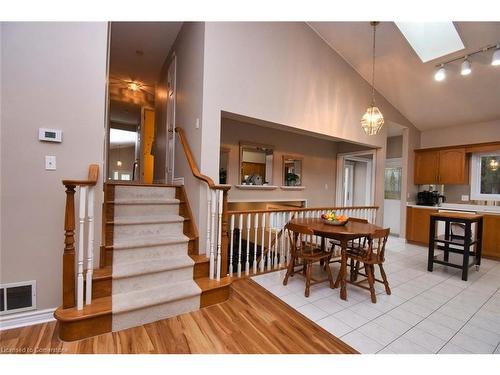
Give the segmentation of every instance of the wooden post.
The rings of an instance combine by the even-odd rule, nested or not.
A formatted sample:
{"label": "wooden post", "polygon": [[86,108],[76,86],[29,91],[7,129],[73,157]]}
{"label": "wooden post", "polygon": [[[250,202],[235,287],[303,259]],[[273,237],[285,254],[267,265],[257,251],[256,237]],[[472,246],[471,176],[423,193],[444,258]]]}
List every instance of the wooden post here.
{"label": "wooden post", "polygon": [[75,252],[74,241],[75,223],[74,198],[76,185],[66,185],[66,197],[65,220],[65,227],[64,225],[65,233],[65,244],[63,256],[63,283],[62,287],[63,291],[63,309],[75,307]]}
{"label": "wooden post", "polygon": [[228,189],[224,189],[223,192],[222,215],[222,228],[221,251],[221,276],[224,277],[228,274],[228,253],[229,249],[228,220]]}

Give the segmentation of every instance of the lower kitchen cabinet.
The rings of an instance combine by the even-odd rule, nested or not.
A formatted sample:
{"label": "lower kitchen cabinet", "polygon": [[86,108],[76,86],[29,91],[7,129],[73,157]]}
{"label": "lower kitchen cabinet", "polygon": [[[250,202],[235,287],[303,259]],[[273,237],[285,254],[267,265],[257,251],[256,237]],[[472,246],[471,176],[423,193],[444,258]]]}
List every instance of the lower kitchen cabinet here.
{"label": "lower kitchen cabinet", "polygon": [[483,220],[483,255],[488,257],[492,257],[500,259],[500,215],[484,215]]}

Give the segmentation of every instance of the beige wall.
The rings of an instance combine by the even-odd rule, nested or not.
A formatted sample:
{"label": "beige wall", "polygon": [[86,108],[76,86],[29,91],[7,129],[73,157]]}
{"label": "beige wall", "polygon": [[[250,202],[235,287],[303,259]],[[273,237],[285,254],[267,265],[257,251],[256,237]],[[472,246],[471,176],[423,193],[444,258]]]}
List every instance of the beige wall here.
{"label": "beige wall", "polygon": [[[30,280],[37,280],[37,304],[39,309],[57,307],[61,302],[62,259],[64,235],[63,231],[65,198],[64,188],[60,181],[64,178],[86,178],[88,164],[99,163],[102,173],[105,124],[105,100],[107,23],[96,23],[2,23],[1,40],[2,51],[1,64],[2,74],[1,97],[1,238],[0,271],[2,283]],[[38,142],[38,127],[51,127],[64,130],[62,144]],[[97,256],[100,242],[102,192],[100,179],[96,192],[96,231],[95,252]],[[57,159],[57,171],[44,170],[44,155],[55,155]]]}
{"label": "beige wall", "polygon": [[[217,22],[206,23],[205,38],[204,96],[202,135],[202,172],[215,177],[218,172],[218,158],[221,110],[283,125],[381,148],[377,156],[377,169],[384,164],[385,156],[386,128],[378,136],[366,136],[360,125],[360,119],[370,101],[370,86],[358,73],[323,41],[307,24],[299,22]],[[395,108],[382,97],[377,94],[377,102],[387,122],[392,121],[404,126],[412,126]],[[383,206],[383,178],[378,178],[376,193],[378,205]]]}
{"label": "beige wall", "polygon": [[334,205],[335,199],[336,143],[314,137],[301,135],[284,130],[273,129],[229,119],[223,119],[221,132],[221,145],[230,150],[229,155],[228,183],[234,185],[239,184],[239,142],[244,141],[274,146],[272,185],[283,186],[282,155],[295,155],[303,157],[302,168],[304,190],[284,190],[280,188],[273,190],[252,191],[239,189],[233,186],[229,192],[230,201],[247,200],[257,201],[270,200],[283,200],[292,201],[306,198],[309,207]]}
{"label": "beige wall", "polygon": [[394,158],[401,158],[403,153],[403,137],[402,135],[400,136],[388,137],[387,140],[387,148],[386,155],[387,159]]}
{"label": "beige wall", "polygon": [[500,141],[500,120],[471,124],[426,130],[421,132],[421,147],[426,148],[457,145],[480,143],[485,142]]}

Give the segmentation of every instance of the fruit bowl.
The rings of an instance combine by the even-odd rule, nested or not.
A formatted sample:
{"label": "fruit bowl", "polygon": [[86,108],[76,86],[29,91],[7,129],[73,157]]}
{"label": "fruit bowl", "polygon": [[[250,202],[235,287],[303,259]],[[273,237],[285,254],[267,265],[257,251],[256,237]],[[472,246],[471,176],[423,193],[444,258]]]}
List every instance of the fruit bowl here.
{"label": "fruit bowl", "polygon": [[345,221],[334,220],[322,219],[323,223],[330,225],[338,226],[342,226],[346,224],[348,221],[348,219],[344,220]]}

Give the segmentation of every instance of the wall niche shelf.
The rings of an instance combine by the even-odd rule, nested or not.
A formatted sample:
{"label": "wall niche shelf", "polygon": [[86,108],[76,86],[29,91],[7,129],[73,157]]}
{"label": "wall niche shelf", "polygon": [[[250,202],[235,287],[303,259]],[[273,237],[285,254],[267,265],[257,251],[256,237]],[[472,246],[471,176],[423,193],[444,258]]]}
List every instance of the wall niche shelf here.
{"label": "wall niche shelf", "polygon": [[303,186],[281,186],[279,187],[283,190],[303,190],[307,187]]}
{"label": "wall niche shelf", "polygon": [[278,186],[272,185],[235,185],[236,188],[244,190],[274,190],[278,188]]}

